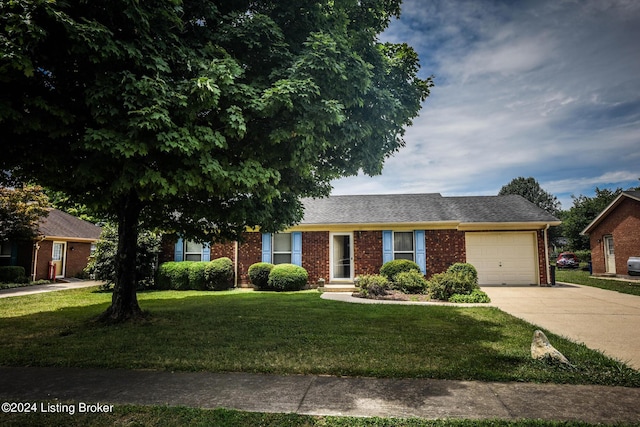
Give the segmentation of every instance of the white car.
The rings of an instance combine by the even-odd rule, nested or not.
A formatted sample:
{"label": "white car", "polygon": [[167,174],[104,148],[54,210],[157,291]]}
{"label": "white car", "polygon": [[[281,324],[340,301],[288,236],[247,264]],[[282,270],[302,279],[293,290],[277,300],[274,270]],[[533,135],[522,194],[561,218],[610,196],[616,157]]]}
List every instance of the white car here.
{"label": "white car", "polygon": [[628,274],[631,275],[640,275],[640,257],[630,257],[627,262],[628,268]]}

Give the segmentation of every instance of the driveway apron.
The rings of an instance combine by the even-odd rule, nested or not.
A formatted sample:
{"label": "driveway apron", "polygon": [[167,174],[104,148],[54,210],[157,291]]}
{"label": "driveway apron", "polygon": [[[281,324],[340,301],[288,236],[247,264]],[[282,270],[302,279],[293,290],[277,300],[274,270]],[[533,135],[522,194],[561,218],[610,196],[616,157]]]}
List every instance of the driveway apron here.
{"label": "driveway apron", "polygon": [[601,351],[608,356],[624,362],[636,369],[640,369],[640,296],[631,295],[585,286],[570,284],[561,284],[553,287],[523,286],[483,286],[482,290],[490,296],[493,305],[510,314],[577,342],[584,343],[587,347]]}

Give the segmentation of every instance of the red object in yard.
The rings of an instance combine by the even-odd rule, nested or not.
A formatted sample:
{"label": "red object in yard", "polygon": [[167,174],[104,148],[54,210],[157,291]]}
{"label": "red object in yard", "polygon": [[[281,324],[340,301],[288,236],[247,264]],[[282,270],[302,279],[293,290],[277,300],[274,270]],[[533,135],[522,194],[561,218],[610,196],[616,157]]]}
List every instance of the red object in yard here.
{"label": "red object in yard", "polygon": [[49,262],[48,268],[49,266],[48,276],[48,280],[55,280],[56,274],[56,266],[53,262]]}

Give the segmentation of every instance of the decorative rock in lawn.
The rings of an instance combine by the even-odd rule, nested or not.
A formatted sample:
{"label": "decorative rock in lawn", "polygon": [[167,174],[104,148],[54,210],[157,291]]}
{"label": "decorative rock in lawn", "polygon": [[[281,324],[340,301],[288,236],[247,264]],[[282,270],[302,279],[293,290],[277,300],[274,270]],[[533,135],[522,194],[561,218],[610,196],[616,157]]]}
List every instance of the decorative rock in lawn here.
{"label": "decorative rock in lawn", "polygon": [[564,355],[552,346],[544,333],[537,329],[534,333],[531,345],[531,355],[533,359],[540,360],[547,360],[573,366]]}

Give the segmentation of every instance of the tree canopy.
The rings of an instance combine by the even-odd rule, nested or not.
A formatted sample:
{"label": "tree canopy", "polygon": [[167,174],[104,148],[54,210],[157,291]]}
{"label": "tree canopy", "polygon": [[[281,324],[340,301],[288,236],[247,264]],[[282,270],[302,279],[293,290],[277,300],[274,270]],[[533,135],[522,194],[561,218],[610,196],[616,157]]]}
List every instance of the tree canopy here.
{"label": "tree canopy", "polygon": [[518,177],[502,187],[498,194],[500,195],[515,194],[520,195],[542,209],[553,215],[558,215],[560,211],[560,204],[557,197],[545,191],[533,177],[526,178],[522,177]]}
{"label": "tree canopy", "polygon": [[40,187],[34,186],[24,186],[26,187],[10,188],[0,187],[0,243],[9,240],[19,240],[30,239],[36,237],[38,233],[38,224],[40,219],[47,216],[48,199]]}
{"label": "tree canopy", "polygon": [[569,245],[573,250],[590,250],[589,236],[584,236],[580,234],[622,191],[620,187],[614,190],[606,189],[601,189],[596,187],[594,197],[589,197],[584,195],[572,196],[573,206],[563,214],[563,226],[564,236],[568,239]]}
{"label": "tree canopy", "polygon": [[158,227],[202,240],[235,239],[248,225],[274,232],[300,220],[302,213],[300,197],[328,195],[331,179],[362,172],[379,174],[385,159],[403,146],[404,127],[410,124],[428,95],[432,80],[418,78],[419,60],[413,49],[405,44],[380,43],[377,37],[400,12],[400,0],[354,0],[309,2],[253,1],[184,1],[27,0],[0,2],[0,132],[10,143],[0,159],[0,169],[25,182],[36,182],[118,220],[118,271],[112,306],[107,314],[114,319],[139,314],[135,291],[135,245],[138,226]]}

